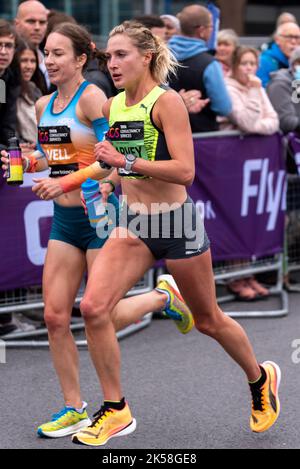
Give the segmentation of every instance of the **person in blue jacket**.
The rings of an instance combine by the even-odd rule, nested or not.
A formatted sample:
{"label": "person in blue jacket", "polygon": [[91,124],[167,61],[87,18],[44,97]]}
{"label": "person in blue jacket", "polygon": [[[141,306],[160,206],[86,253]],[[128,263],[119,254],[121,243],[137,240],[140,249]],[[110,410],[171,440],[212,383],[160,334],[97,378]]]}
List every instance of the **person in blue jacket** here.
{"label": "person in blue jacket", "polygon": [[219,63],[208,51],[207,42],[210,38],[213,27],[212,15],[207,8],[197,5],[191,5],[183,9],[178,16],[180,21],[182,35],[174,35],[168,43],[169,47],[176,58],[182,66],[177,70],[177,76],[171,76],[169,83],[171,87],[177,91],[183,90],[200,90],[202,99],[209,99],[208,104],[198,113],[189,113],[190,121],[193,132],[213,131],[218,130],[217,115],[228,116],[232,109],[231,100],[227,91],[223,76],[222,68]]}
{"label": "person in blue jacket", "polygon": [[278,71],[280,69],[285,69],[289,68],[289,59],[296,47],[300,46],[300,29],[297,24],[290,22],[289,23],[285,23],[279,26],[274,35],[274,41],[269,45],[267,49],[262,52],[260,59],[260,63],[257,75],[262,81],[264,87],[267,86],[271,78],[271,73]]}

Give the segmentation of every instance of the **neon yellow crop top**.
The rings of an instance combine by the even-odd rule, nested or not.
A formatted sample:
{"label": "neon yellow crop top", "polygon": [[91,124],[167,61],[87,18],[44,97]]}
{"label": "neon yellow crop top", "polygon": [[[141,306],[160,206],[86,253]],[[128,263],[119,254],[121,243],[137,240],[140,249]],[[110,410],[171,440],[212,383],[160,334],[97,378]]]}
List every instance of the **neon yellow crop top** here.
{"label": "neon yellow crop top", "polygon": [[[167,146],[164,134],[161,130],[156,127],[152,119],[152,111],[155,103],[160,96],[169,89],[163,86],[156,86],[138,103],[129,107],[125,105],[126,95],[125,91],[121,92],[117,96],[113,98],[111,105],[109,123],[110,128],[106,135],[106,140],[110,141],[116,150],[123,154],[132,154],[139,158],[142,158],[149,161],[166,160],[171,159]],[[118,168],[118,175],[129,178],[148,178],[148,176],[141,175],[133,171],[129,172],[122,168]]]}

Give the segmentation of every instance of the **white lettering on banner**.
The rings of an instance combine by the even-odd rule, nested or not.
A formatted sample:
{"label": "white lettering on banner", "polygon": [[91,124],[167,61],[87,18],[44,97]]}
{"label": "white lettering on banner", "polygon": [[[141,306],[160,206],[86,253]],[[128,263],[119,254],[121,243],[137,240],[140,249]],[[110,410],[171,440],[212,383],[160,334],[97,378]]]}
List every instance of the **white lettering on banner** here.
{"label": "white lettering on banner", "polygon": [[[276,221],[280,210],[285,210],[285,196],[286,190],[285,171],[280,169],[277,173],[277,179],[275,183],[274,178],[275,174],[274,171],[269,171],[269,159],[253,159],[245,162],[243,172],[243,182],[242,199],[241,216],[244,217],[248,216],[249,212],[250,198],[257,198],[256,214],[260,215],[264,213],[270,214],[266,229],[268,231],[273,231],[276,225]],[[260,179],[258,184],[251,184],[251,175],[256,172],[260,172]]]}
{"label": "white lettering on banner", "polygon": [[242,203],[242,207],[241,216],[246,217],[244,216],[248,216],[249,202],[250,197],[254,197],[258,195],[258,186],[250,185],[251,173],[257,171],[261,169],[261,160],[252,160],[245,162],[244,167],[243,176],[243,180]]}
{"label": "white lettering on banner", "polygon": [[216,219],[216,214],[213,208],[212,202],[210,200],[205,203],[202,201],[198,200],[196,203],[196,208],[200,214],[202,220],[206,219],[208,220],[212,219]]}
{"label": "white lettering on banner", "polygon": [[281,211],[284,211],[284,213],[287,209],[287,196],[286,198],[288,183],[287,178],[285,178],[285,180],[283,190],[283,195],[281,205]]}
{"label": "white lettering on banner", "polygon": [[266,211],[271,214],[270,215],[267,227],[267,231],[273,231],[275,227],[277,218],[280,208],[281,203],[281,199],[283,191],[285,175],[285,171],[280,171],[278,175],[277,183],[275,191],[273,190],[274,186],[273,182],[274,178],[274,174],[273,172],[268,175],[268,198],[267,207]]}
{"label": "white lettering on banner", "polygon": [[37,173],[24,173],[23,178],[24,178],[23,185],[19,186],[21,190],[22,189],[30,187],[31,187],[36,184],[33,182],[33,178],[45,178],[49,177],[49,171],[47,170]]}
{"label": "white lettering on banner", "polygon": [[294,157],[295,159],[296,164],[297,166],[298,174],[300,174],[300,153],[298,152],[297,152]]}
{"label": "white lettering on banner", "polygon": [[66,149],[51,149],[47,151],[49,161],[65,161],[71,159],[70,155],[69,157]]}
{"label": "white lettering on banner", "polygon": [[268,171],[268,160],[266,159],[264,160],[263,160],[261,176],[260,183],[260,188],[259,193],[257,210],[257,214],[263,214],[264,210],[264,205],[266,194],[267,183]]}
{"label": "white lettering on banner", "polygon": [[214,210],[213,209],[212,202],[208,200],[205,206],[205,218],[209,220],[210,219],[216,219],[216,214]]}
{"label": "white lettering on banner", "polygon": [[39,225],[39,221],[41,218],[52,217],[53,215],[53,201],[35,201],[28,204],[24,212],[24,219],[26,238],[27,254],[29,259],[31,263],[37,266],[40,266],[44,264],[45,257],[47,248],[43,248],[41,245],[41,239]]}

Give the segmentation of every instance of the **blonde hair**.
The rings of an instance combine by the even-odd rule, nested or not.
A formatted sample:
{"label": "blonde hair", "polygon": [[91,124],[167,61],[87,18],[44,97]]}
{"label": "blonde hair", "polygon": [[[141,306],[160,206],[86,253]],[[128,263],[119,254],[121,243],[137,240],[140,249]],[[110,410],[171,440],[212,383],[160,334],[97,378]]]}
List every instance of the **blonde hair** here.
{"label": "blonde hair", "polygon": [[153,34],[150,29],[146,28],[142,24],[132,21],[126,21],[117,26],[109,33],[109,39],[118,34],[126,34],[132,41],[135,47],[137,47],[141,53],[152,52],[152,58],[150,64],[150,72],[154,80],[162,84],[167,82],[169,74],[175,74],[178,66],[178,62],[165,43],[161,38]]}

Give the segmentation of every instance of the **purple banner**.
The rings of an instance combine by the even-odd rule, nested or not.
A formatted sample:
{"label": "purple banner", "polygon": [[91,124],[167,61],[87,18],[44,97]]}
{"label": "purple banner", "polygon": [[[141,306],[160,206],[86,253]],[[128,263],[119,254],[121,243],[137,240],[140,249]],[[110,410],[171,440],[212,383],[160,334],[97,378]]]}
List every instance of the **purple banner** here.
{"label": "purple banner", "polygon": [[289,147],[291,157],[292,157],[296,165],[298,174],[300,175],[300,135],[292,132],[287,135],[288,149]]}
{"label": "purple banner", "polygon": [[[205,225],[212,244],[213,260],[247,259],[252,257],[273,254],[282,250],[284,226],[285,192],[285,175],[280,136],[276,135],[269,137],[248,136],[244,137],[226,137],[195,139],[196,167],[196,179],[189,192],[205,219]],[[0,271],[0,291],[41,284],[42,272],[53,211],[53,203],[37,199],[32,192],[32,175],[25,174],[23,186],[17,187],[8,186],[0,175],[1,256]],[[40,173],[41,178],[47,175]]]}
{"label": "purple banner", "polygon": [[[0,190],[1,244],[0,253],[1,257],[0,270],[0,291],[10,290],[16,288],[37,285],[41,285],[42,275],[42,271],[50,230],[52,214],[53,214],[53,203],[48,201],[42,201],[35,196],[32,191],[32,175],[24,174],[24,184],[21,186],[9,186],[0,174]],[[40,173],[39,176],[43,177],[47,176],[47,173]]]}
{"label": "purple banner", "polygon": [[196,171],[195,181],[189,192],[205,219],[205,226],[211,241],[213,260],[249,259],[266,255],[271,255],[282,251],[284,234],[284,214],[286,203],[286,181],[281,136],[277,134],[268,137],[250,136],[236,137],[238,136],[199,139],[195,139]]}

